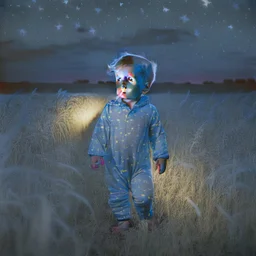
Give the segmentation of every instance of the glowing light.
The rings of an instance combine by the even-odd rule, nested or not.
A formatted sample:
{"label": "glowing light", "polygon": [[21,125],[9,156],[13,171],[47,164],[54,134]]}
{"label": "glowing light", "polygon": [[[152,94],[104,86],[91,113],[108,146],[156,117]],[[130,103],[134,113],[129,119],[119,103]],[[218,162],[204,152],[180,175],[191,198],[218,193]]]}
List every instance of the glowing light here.
{"label": "glowing light", "polygon": [[80,134],[85,130],[96,117],[100,114],[104,107],[107,102],[105,98],[100,97],[96,95],[75,95],[67,101],[66,107],[59,111],[55,121],[54,130],[55,134],[58,136],[59,131],[67,131],[64,132],[67,136],[74,137]]}

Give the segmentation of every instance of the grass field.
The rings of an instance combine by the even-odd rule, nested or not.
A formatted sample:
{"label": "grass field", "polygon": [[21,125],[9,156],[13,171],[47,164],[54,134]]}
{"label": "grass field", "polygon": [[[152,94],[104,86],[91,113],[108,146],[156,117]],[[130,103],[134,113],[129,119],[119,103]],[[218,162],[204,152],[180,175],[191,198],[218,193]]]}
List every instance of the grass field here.
{"label": "grass field", "polygon": [[26,95],[0,95],[0,256],[41,256],[128,255],[173,255],[215,255],[256,255],[256,93],[207,95],[165,94],[150,95],[151,101],[158,109],[167,134],[171,158],[165,174],[160,176],[154,172],[155,192],[155,208],[156,216],[161,223],[155,231],[149,234],[135,216],[136,228],[126,233],[124,239],[109,235],[108,229],[114,220],[107,204],[107,190],[104,184],[104,169],[94,171],[89,168],[90,160],[87,155],[87,151],[92,131],[98,116],[106,102],[115,96],[104,97],[97,95],[75,95],[59,91],[59,94],[40,94],[34,93]]}

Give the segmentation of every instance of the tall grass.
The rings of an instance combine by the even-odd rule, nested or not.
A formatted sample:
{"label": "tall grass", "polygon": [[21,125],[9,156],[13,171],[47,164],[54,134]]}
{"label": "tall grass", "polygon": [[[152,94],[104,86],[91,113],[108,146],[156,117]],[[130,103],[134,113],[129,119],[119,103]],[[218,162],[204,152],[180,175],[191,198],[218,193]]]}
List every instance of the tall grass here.
{"label": "tall grass", "polygon": [[87,155],[88,143],[98,115],[109,98],[95,95],[72,95],[60,90],[57,95],[47,94],[38,95],[35,90],[31,95],[21,95],[1,96],[0,111],[0,211],[1,217],[0,226],[0,255],[72,255],[76,256],[85,255],[255,255],[256,251],[256,116],[256,94],[199,95],[181,94],[151,95],[152,101],[159,110],[168,138],[170,156],[166,173],[160,176],[154,172],[155,192],[155,212],[160,224],[153,233],[147,233],[135,215],[136,228],[125,234],[124,239],[109,235],[108,229],[114,219],[107,205],[107,190],[104,184],[103,170],[93,171],[89,169],[89,159]]}

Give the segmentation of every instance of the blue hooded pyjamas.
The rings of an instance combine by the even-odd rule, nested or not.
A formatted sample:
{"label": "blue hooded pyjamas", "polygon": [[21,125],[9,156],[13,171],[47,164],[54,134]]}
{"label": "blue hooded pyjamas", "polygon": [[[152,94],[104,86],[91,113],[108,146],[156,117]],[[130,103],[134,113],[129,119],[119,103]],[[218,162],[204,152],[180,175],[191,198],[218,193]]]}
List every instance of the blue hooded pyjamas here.
{"label": "blue hooded pyjamas", "polygon": [[130,190],[132,193],[133,201],[140,219],[150,219],[153,214],[153,209],[152,204],[154,192],[150,156],[150,144],[153,152],[153,160],[155,161],[159,158],[169,159],[166,137],[158,112],[155,106],[149,103],[149,97],[144,94],[131,110],[120,98],[111,101],[106,104],[101,115],[96,124],[92,137],[88,152],[89,156],[103,156],[105,164],[105,176],[106,182],[109,192],[109,205],[118,221],[126,220],[131,218],[129,195]]}

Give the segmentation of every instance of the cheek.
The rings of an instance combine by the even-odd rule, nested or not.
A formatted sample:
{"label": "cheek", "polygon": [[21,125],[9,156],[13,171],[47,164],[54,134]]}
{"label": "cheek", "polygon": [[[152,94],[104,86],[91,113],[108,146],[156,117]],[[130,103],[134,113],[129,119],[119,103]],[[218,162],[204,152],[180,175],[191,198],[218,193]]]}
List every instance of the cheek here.
{"label": "cheek", "polygon": [[137,85],[133,86],[132,87],[134,92],[138,92],[141,91],[141,86]]}
{"label": "cheek", "polygon": [[137,77],[136,80],[136,84],[134,85],[140,89],[144,86],[144,79],[140,78],[142,77]]}
{"label": "cheek", "polygon": [[137,96],[142,93],[141,92],[141,91],[139,87],[134,87],[130,90],[128,90],[127,94],[128,92],[128,96],[129,95]]}

